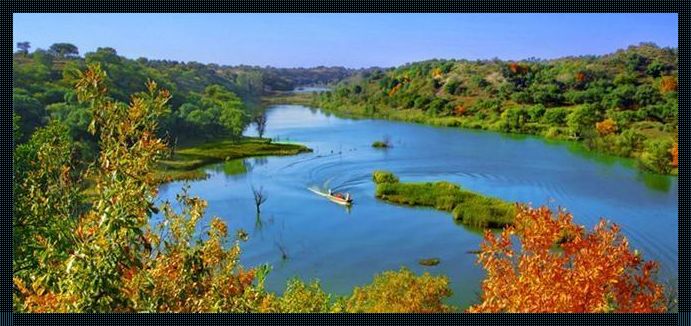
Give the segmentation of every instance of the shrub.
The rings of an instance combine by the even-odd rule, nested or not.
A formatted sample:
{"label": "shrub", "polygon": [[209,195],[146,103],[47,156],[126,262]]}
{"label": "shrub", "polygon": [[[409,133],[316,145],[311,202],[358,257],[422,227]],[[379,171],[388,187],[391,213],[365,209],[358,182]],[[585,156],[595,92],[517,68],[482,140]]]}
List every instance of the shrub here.
{"label": "shrub", "polygon": [[403,268],[399,271],[387,271],[376,276],[371,284],[363,287],[355,288],[352,295],[346,302],[346,311],[355,313],[366,312],[420,313],[443,312],[450,312],[451,308],[443,303],[442,299],[451,296],[452,292],[449,288],[449,280],[443,276],[433,276],[427,273],[417,276],[407,269]]}
{"label": "shrub", "polygon": [[600,136],[604,136],[612,134],[617,131],[617,126],[615,122],[611,119],[608,118],[600,122],[596,122],[596,129],[600,135]]}
{"label": "shrub", "polygon": [[373,174],[373,180],[376,184],[391,183],[398,183],[399,181],[398,177],[396,176],[392,173],[388,171],[375,171]]}
{"label": "shrub", "polygon": [[671,139],[655,139],[649,140],[645,143],[645,149],[639,159],[640,166],[650,171],[663,174],[668,174],[671,170],[673,166],[673,158],[672,154],[673,148],[673,143]]}

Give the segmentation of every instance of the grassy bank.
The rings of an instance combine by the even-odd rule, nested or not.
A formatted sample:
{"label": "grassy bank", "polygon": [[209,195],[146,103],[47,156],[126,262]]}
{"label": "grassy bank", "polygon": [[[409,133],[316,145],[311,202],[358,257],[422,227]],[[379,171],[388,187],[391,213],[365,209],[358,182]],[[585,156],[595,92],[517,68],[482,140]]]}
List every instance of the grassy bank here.
{"label": "grassy bank", "polygon": [[206,178],[206,173],[199,168],[211,164],[249,157],[266,156],[276,156],[293,155],[305,152],[311,152],[311,149],[305,146],[297,144],[279,143],[273,143],[270,139],[248,138],[244,138],[238,141],[228,140],[223,140],[211,142],[186,147],[176,150],[169,158],[158,161],[157,179],[163,182],[168,182],[176,180],[193,180]]}
{"label": "grassy bank", "polygon": [[439,210],[450,212],[455,220],[463,224],[475,227],[492,228],[499,228],[512,223],[515,215],[515,208],[513,204],[494,198],[484,196],[461,188],[457,185],[447,182],[405,183],[401,183],[395,175],[386,171],[375,171],[373,177],[376,187],[375,197],[393,203],[414,206],[432,207]]}
{"label": "grassy bank", "polygon": [[297,105],[309,105],[313,102],[313,97],[312,93],[281,92],[273,92],[266,95],[261,98],[261,104],[266,105],[292,104]]}
{"label": "grassy bank", "polygon": [[[675,143],[675,134],[663,123],[652,121],[644,121],[631,124],[628,130],[619,134],[600,135],[595,132],[589,134],[588,138],[574,137],[569,128],[563,125],[557,126],[543,122],[536,122],[526,123],[519,128],[508,126],[499,115],[491,116],[481,119],[474,117],[442,116],[430,116],[419,110],[413,109],[399,109],[380,107],[374,110],[367,106],[356,104],[346,104],[340,105],[315,99],[310,105],[344,118],[359,119],[368,118],[398,121],[423,124],[440,127],[449,127],[484,130],[512,134],[537,136],[549,140],[568,141],[582,144],[588,151],[625,158],[633,159],[641,170],[663,175],[679,175],[672,150]],[[582,106],[566,106],[555,109],[567,114],[580,109]]]}

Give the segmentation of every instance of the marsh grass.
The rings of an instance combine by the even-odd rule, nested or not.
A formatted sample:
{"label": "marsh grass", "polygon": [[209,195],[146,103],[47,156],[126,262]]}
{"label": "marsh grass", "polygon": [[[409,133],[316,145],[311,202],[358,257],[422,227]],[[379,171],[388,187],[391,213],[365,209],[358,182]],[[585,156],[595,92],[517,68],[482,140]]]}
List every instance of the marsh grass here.
{"label": "marsh grass", "polygon": [[393,203],[406,205],[432,207],[439,210],[450,212],[456,221],[468,226],[487,228],[499,228],[512,223],[516,212],[513,204],[491,197],[487,197],[477,193],[462,189],[458,185],[447,182],[401,183],[396,176],[389,172],[383,171],[374,171],[373,180],[377,183],[375,197]]}
{"label": "marsh grass", "polygon": [[[177,180],[194,180],[206,178],[206,173],[199,168],[211,164],[225,162],[238,162],[242,165],[242,161],[234,161],[242,158],[264,156],[277,156],[294,155],[305,152],[313,151],[305,146],[298,144],[276,143],[268,139],[251,138],[247,137],[237,141],[233,140],[223,140],[205,143],[180,149],[175,152],[171,157],[159,161],[156,173],[157,178],[163,182]],[[236,163],[230,163],[223,166],[235,173],[242,173],[240,166]]]}

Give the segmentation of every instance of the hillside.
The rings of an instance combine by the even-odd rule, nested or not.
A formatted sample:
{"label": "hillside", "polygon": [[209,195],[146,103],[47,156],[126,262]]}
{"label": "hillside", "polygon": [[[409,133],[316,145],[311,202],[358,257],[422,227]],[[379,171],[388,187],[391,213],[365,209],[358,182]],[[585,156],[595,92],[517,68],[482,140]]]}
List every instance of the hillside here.
{"label": "hillside", "polygon": [[643,43],[608,55],[569,57],[551,60],[532,59],[519,61],[483,60],[432,60],[407,64],[396,68],[356,74],[341,83],[331,91],[322,93],[314,99],[314,104],[330,111],[352,116],[384,118],[449,126],[538,135],[549,138],[581,141],[591,149],[620,156],[637,158],[642,168],[664,174],[675,173],[678,117],[677,83],[678,57],[676,49],[658,47],[653,44]]}

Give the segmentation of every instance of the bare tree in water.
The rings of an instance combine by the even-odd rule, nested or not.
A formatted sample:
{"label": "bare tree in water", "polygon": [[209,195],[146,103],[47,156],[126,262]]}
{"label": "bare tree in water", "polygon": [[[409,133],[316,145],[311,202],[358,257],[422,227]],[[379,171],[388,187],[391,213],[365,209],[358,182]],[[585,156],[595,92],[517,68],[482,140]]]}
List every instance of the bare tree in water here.
{"label": "bare tree in water", "polygon": [[253,122],[255,123],[255,127],[258,134],[259,138],[262,138],[264,134],[266,126],[267,121],[267,117],[265,112],[262,112],[258,114],[253,118]]}
{"label": "bare tree in water", "polygon": [[257,214],[260,214],[260,206],[269,198],[263,190],[263,187],[259,187],[258,189],[253,186],[252,187],[252,192],[253,192],[256,209]]}

